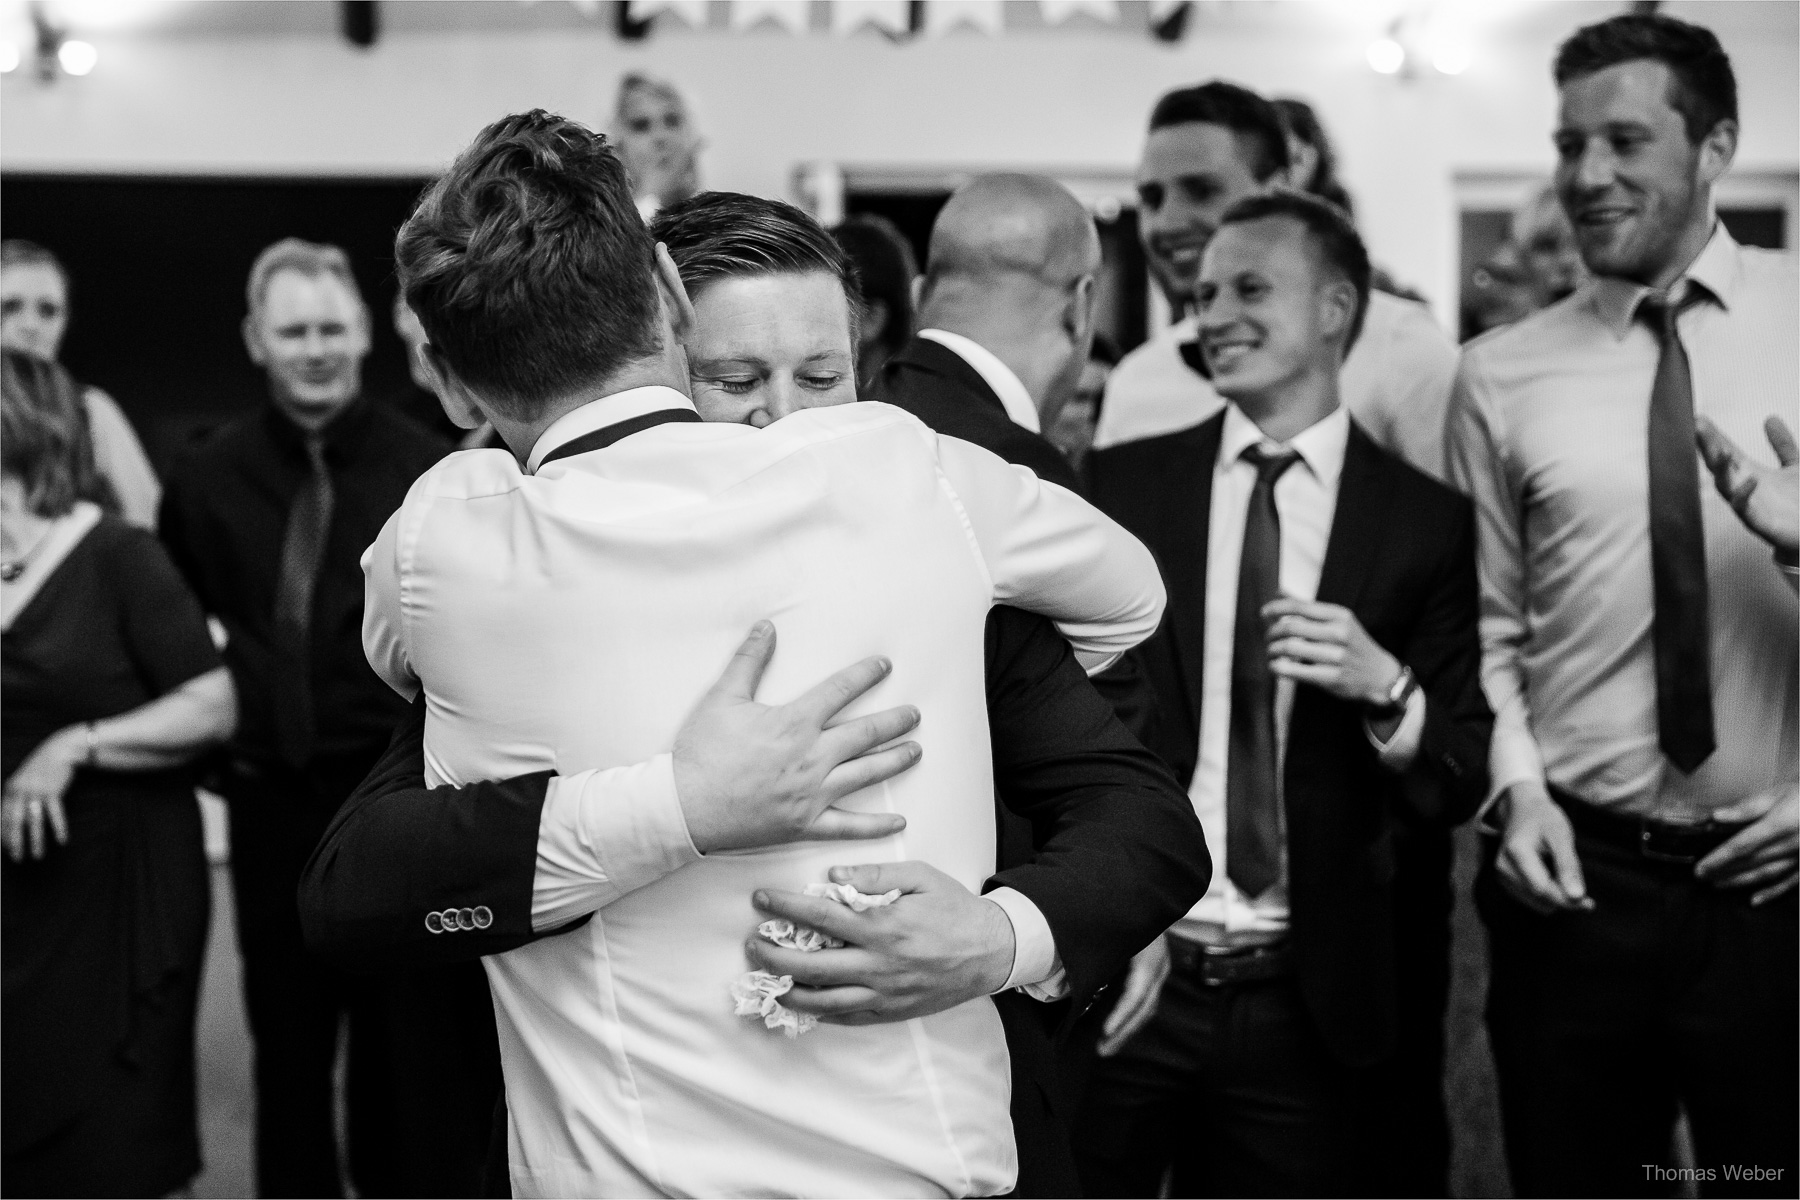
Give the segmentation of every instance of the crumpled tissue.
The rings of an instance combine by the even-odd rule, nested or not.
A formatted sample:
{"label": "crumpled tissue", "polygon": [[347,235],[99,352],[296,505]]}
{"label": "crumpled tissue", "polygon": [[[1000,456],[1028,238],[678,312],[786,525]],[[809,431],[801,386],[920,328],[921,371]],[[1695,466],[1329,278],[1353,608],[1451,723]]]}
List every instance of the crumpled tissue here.
{"label": "crumpled tissue", "polygon": [[[730,990],[736,1016],[748,1018],[760,1018],[768,1029],[780,1031],[790,1038],[796,1038],[819,1024],[816,1016],[795,1011],[781,1004],[778,999],[793,987],[792,975],[777,975],[759,969],[748,972],[732,983]],[[843,947],[841,939],[778,917],[758,925],[758,935],[782,947],[806,953]],[[826,898],[860,912],[893,904],[901,894],[898,888],[879,895],[864,894],[848,884],[815,883],[805,886],[805,895]]]}

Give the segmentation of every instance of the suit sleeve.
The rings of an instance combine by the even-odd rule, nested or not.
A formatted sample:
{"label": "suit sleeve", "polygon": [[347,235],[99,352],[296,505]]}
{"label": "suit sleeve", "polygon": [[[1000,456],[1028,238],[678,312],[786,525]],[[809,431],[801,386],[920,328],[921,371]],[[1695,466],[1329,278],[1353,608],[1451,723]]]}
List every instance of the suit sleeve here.
{"label": "suit sleeve", "polygon": [[[1454,825],[1472,816],[1486,794],[1488,777],[1487,762],[1494,721],[1481,688],[1481,655],[1474,519],[1470,506],[1459,497],[1445,497],[1453,501],[1455,515],[1447,545],[1420,616],[1400,657],[1413,669],[1426,699],[1418,749],[1406,774],[1403,796],[1427,819]],[[1411,786],[1425,780],[1430,786]]]}
{"label": "suit sleeve", "polygon": [[[423,742],[427,702],[420,696],[397,729],[384,756],[338,813],[306,866],[299,891],[302,926],[309,948],[345,966],[367,969],[464,961],[509,950],[580,923],[597,910],[697,859],[675,791],[669,755],[621,768],[559,776],[546,772],[455,787],[426,788]],[[434,932],[426,919],[435,912],[485,908],[489,925]]]}
{"label": "suit sleeve", "polygon": [[1002,803],[1031,823],[1036,854],[1030,862],[996,873],[984,890],[1011,887],[1037,906],[1053,932],[1076,1012],[1140,950],[1192,907],[1210,883],[1211,863],[1203,833],[1186,794],[1157,759],[1131,737],[1087,679],[1068,646],[1044,619],[1001,607],[989,626],[989,709],[996,781]]}
{"label": "suit sleeve", "polygon": [[1156,631],[1167,599],[1161,578],[1151,553],[1130,533],[1068,489],[1042,480],[1027,467],[1011,465],[992,453],[956,438],[938,437],[940,467],[969,524],[977,549],[992,579],[995,601],[1050,617],[1073,646],[1079,662],[1090,672],[1102,670]]}

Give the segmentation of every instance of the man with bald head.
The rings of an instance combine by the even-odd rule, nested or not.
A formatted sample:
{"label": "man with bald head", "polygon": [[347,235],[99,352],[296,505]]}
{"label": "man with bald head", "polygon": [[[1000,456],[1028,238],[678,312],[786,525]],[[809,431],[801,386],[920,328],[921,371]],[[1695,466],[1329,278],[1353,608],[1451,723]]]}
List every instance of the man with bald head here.
{"label": "man with bald head", "polygon": [[975,443],[1051,482],[1079,490],[1075,472],[1056,447],[1041,435],[1075,391],[1093,335],[1093,299],[1102,254],[1092,219],[1078,200],[1063,186],[1040,176],[1007,173],[981,176],[952,195],[933,225],[921,297],[919,334],[887,363],[867,397],[906,409],[939,432]]}

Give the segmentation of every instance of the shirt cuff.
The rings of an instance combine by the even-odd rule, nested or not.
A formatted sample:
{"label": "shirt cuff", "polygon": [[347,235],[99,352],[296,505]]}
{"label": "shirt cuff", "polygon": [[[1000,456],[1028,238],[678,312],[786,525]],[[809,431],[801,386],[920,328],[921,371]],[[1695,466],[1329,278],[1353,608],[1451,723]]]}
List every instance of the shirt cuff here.
{"label": "shirt cuff", "polygon": [[1007,916],[1014,932],[1015,946],[1012,970],[1000,991],[1019,988],[1036,999],[1044,1001],[1056,1000],[1067,994],[1068,982],[1048,922],[1036,904],[1023,894],[1012,888],[1000,887],[985,894],[983,898],[996,904]]}
{"label": "shirt cuff", "polygon": [[1422,688],[1415,688],[1407,699],[1404,715],[1390,738],[1384,742],[1376,734],[1370,721],[1366,718],[1363,724],[1366,738],[1376,751],[1383,766],[1396,773],[1408,770],[1416,757],[1420,747],[1426,710],[1426,698]]}
{"label": "shirt cuff", "polygon": [[671,754],[665,754],[629,767],[587,771],[550,780],[541,814],[531,921],[535,931],[554,928],[586,915],[703,857],[692,842],[675,788]]}

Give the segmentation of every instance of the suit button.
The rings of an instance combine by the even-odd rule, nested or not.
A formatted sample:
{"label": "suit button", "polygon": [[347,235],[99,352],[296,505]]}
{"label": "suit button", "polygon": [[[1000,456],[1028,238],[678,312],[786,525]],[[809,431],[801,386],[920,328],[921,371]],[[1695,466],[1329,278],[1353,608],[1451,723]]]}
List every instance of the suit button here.
{"label": "suit button", "polygon": [[475,928],[480,929],[486,929],[492,924],[493,916],[491,911],[486,905],[474,907],[472,914]]}
{"label": "suit button", "polygon": [[473,930],[475,926],[472,909],[465,907],[456,911],[456,921],[459,929],[464,931]]}
{"label": "suit button", "polygon": [[425,920],[426,927],[431,934],[441,934],[444,930],[440,914],[436,912],[427,913]]}
{"label": "suit button", "polygon": [[459,930],[456,909],[448,907],[439,914],[442,925],[446,933],[453,933]]}

